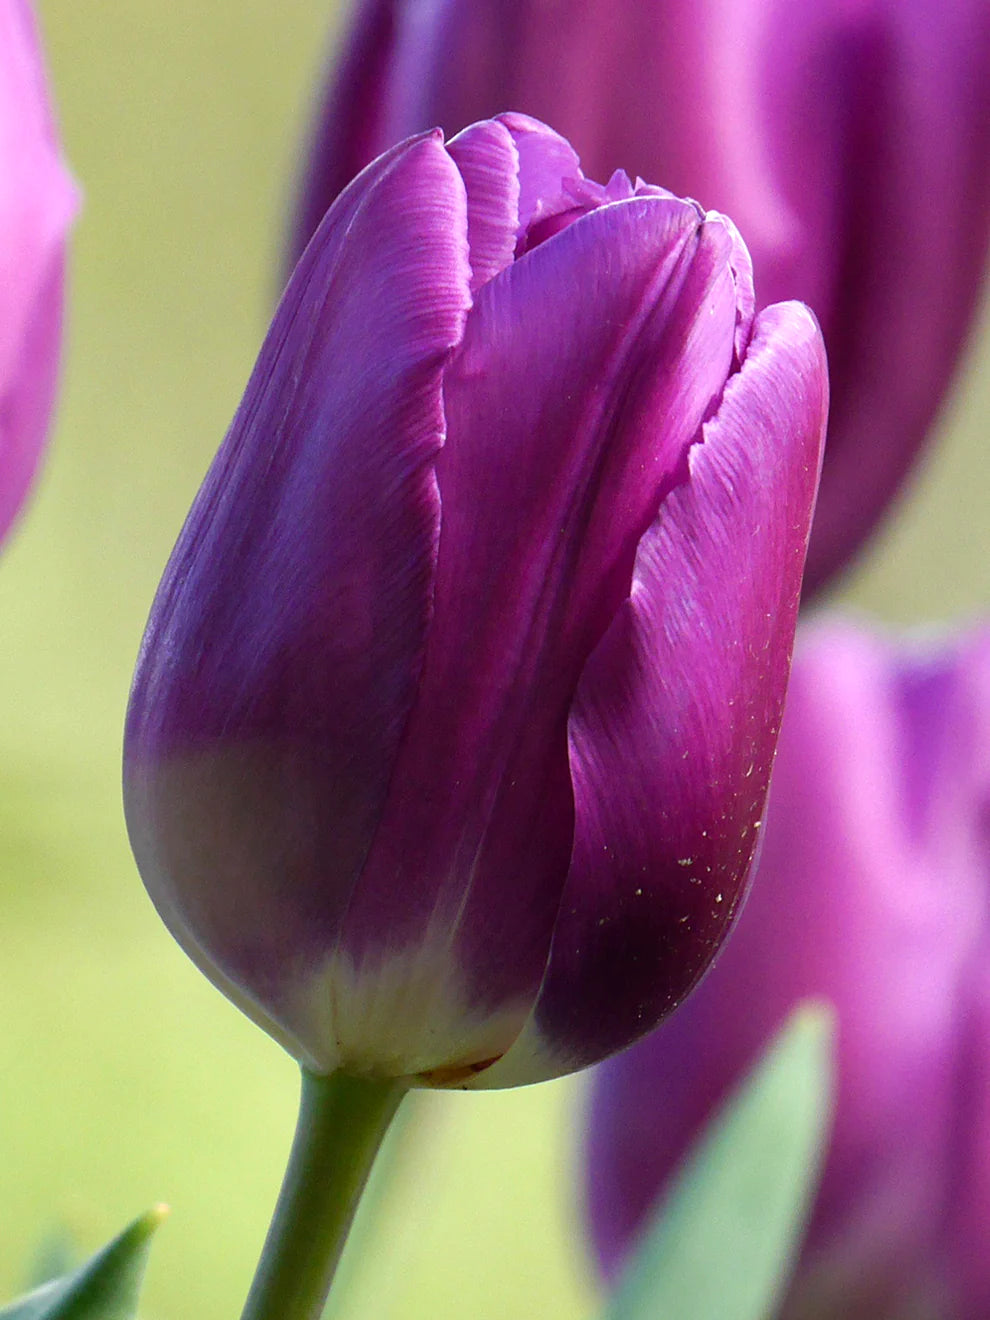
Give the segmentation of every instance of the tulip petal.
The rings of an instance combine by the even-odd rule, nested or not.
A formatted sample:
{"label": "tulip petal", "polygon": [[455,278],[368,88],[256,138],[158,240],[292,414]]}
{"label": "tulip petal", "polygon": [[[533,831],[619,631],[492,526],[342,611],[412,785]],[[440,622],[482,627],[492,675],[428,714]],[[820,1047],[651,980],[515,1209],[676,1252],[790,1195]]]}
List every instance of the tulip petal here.
{"label": "tulip petal", "polygon": [[678,1004],[707,966],[739,904],[756,847],[783,700],[825,423],[828,380],[820,337],[808,309],[789,303],[761,313],[742,370],[729,381],[718,413],[704,426],[704,443],[691,448],[688,479],[669,494],[638,552],[631,595],[587,663],[570,716],[570,756],[575,798],[575,842],[544,981],[532,1017],[505,1058],[477,1078],[475,1086],[511,1085],[565,1073],[629,1044]]}
{"label": "tulip petal", "polygon": [[513,262],[519,229],[519,154],[509,130],[497,121],[489,120],[468,127],[450,141],[447,148],[458,168],[467,191],[468,237],[472,272],[471,289],[473,293]]}
{"label": "tulip petal", "polygon": [[572,811],[566,736],[567,714],[583,663],[627,595],[637,546],[725,383],[732,359],[737,294],[727,261],[732,243],[724,225],[701,222],[693,205],[648,196],[591,212],[517,262],[481,290],[444,386],[450,438],[437,467],[443,514],[433,618],[422,682],[398,763],[390,802],[348,916],[342,947],[357,962],[421,943],[429,932],[444,931],[448,956],[436,975],[456,975],[467,998],[486,1010],[510,1001],[527,1012],[542,975],[571,845]]}
{"label": "tulip petal", "polygon": [[583,178],[578,156],[569,142],[540,121],[519,113],[505,113],[498,116],[498,120],[512,136],[519,156],[520,199],[519,204],[519,238],[523,236],[533,223],[559,208],[564,183]]}
{"label": "tulip petal", "polygon": [[181,535],[152,612],[133,690],[127,733],[126,794],[132,839],[146,882],[168,925],[201,964],[200,946],[213,950],[222,974],[279,995],[291,960],[304,963],[333,944],[338,922],[375,830],[421,666],[430,611],[440,518],[433,462],[444,440],[441,374],[461,336],[469,302],[465,194],[454,164],[436,133],[404,144],[374,164],[345,192],[308,248],[283,299],[239,411]]}

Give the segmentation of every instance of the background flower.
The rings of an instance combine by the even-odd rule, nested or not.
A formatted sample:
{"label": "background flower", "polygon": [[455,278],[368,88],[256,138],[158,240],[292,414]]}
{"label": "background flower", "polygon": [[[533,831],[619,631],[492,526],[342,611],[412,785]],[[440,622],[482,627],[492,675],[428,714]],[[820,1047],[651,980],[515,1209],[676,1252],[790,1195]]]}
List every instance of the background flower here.
{"label": "background flower", "polygon": [[612,0],[547,3],[543,0],[363,0],[354,10],[348,43],[334,51],[295,224],[292,251],[297,254],[335,194],[371,156],[407,134],[438,124],[448,130],[511,106],[550,121],[572,141],[588,174],[604,178],[617,165],[732,215],[752,253],[759,305],[799,297],[817,312],[828,347],[832,400],[827,451],[805,583],[806,595],[842,567],[881,516],[933,427],[978,299],[990,215],[990,8],[981,0],[877,0],[851,6],[842,0]]}
{"label": "background flower", "polygon": [[52,113],[33,13],[26,0],[1,0],[0,5],[0,539],[6,534],[26,495],[41,454],[53,402],[60,351],[66,235],[77,204],[75,190],[63,163]]}
{"label": "background flower", "polygon": [[830,998],[838,1012],[838,1098],[832,1141],[796,1279],[781,1312],[788,1319],[841,1316],[854,1320],[896,1320],[911,1315],[977,1320],[990,1310],[990,1273],[985,1239],[990,1193],[990,975],[987,964],[990,868],[986,827],[990,800],[990,630],[923,646],[893,642],[860,626],[831,622],[806,635],[796,657],[773,780],[763,851],[749,902],[717,965],[692,998],[660,1031],[598,1071],[592,1098],[588,1155],[588,1207],[594,1239],[606,1275],[614,1276],[648,1210],[711,1111],[757,1058],[792,1006],[807,995]]}

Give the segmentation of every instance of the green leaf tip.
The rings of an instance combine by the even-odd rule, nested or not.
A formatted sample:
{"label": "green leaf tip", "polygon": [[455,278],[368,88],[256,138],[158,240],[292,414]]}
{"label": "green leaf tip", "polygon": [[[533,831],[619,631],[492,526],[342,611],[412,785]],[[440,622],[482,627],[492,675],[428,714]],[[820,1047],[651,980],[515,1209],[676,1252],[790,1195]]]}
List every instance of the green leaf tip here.
{"label": "green leaf tip", "polygon": [[172,1212],[170,1206],[164,1203],[158,1203],[137,1219],[124,1232],[121,1236],[133,1233],[139,1236],[143,1235],[142,1240],[149,1238]]}
{"label": "green leaf tip", "polygon": [[80,1268],[43,1286],[0,1309],[0,1320],[135,1320],[138,1297],[153,1233],[170,1212],[167,1206],[158,1204],[133,1222]]}
{"label": "green leaf tip", "polygon": [[811,999],[798,1006],[757,1064],[712,1119],[683,1164],[604,1313],[603,1320],[667,1320],[690,1315],[693,1320],[764,1320],[772,1314],[795,1261],[827,1143],[833,1101],[835,1014],[830,1003]]}

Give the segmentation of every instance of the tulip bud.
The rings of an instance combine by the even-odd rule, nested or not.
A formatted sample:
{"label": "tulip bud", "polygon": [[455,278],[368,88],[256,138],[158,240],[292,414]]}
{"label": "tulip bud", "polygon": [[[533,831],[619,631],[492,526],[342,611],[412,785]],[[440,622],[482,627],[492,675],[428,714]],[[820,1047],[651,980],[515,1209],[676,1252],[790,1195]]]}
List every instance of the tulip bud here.
{"label": "tulip bud", "polygon": [[0,0],[0,291],[0,540],[5,536],[24,500],[44,446],[55,390],[60,347],[66,234],[77,205],[75,191],[62,161],[48,97],[36,25],[27,0]]}
{"label": "tulip bud", "polygon": [[832,1000],[838,1014],[838,1089],[832,1139],[796,1274],[778,1320],[902,1320],[909,1316],[980,1320],[990,1314],[990,1260],[986,1239],[990,1201],[990,977],[987,960],[989,859],[986,833],[990,767],[990,630],[925,648],[898,645],[857,626],[833,622],[806,636],[794,662],[758,874],[737,928],[707,979],[667,1025],[598,1072],[592,1093],[587,1159],[587,1200],[593,1236],[605,1274],[613,1279],[655,1201],[704,1124],[765,1048],[794,1005],[810,996]]}
{"label": "tulip bud", "polygon": [[536,121],[511,114],[471,126],[445,145],[439,130],[401,144],[369,166],[332,206],[289,283],[242,403],[183,530],[154,604],[137,669],[126,733],[125,797],[132,844],[146,885],[172,932],[209,976],[312,1070],[499,1085],[542,1079],[595,1061],[650,1029],[695,983],[727,931],[747,877],[763,806],[787,672],[826,410],[826,371],[820,334],[807,308],[785,303],[755,317],[747,253],[730,221],[617,173],[604,188],[584,178],[569,143]]}
{"label": "tulip bud", "polygon": [[402,137],[438,124],[448,130],[511,105],[553,123],[573,142],[590,174],[601,178],[618,165],[732,215],[750,246],[761,303],[798,297],[812,307],[821,323],[829,353],[832,403],[827,450],[804,587],[812,592],[845,564],[884,513],[928,436],[951,379],[978,297],[990,223],[990,10],[985,0],[874,0],[853,4],[840,0],[555,0],[363,0],[355,9],[350,35],[332,65],[317,122],[292,238],[299,252],[332,199],[368,159]]}

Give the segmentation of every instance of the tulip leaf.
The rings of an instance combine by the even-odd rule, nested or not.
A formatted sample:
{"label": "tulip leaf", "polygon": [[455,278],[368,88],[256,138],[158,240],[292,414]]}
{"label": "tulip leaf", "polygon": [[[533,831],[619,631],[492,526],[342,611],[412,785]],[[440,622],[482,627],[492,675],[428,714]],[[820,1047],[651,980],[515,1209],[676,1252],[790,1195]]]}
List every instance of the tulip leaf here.
{"label": "tulip leaf", "polygon": [[79,1257],[73,1237],[65,1225],[57,1224],[41,1239],[35,1252],[27,1276],[26,1285],[30,1292],[51,1281],[68,1274],[76,1268]]}
{"label": "tulip leaf", "polygon": [[704,1131],[659,1207],[602,1320],[764,1320],[771,1315],[790,1274],[815,1189],[828,1134],[833,1082],[832,1050],[833,1016],[829,1006],[812,1002],[798,1007],[765,1055]]}
{"label": "tulip leaf", "polygon": [[136,1220],[106,1246],[75,1271],[45,1284],[23,1297],[0,1309],[0,1320],[133,1320],[137,1311],[138,1296],[150,1245],[151,1236],[168,1211],[164,1206],[158,1206]]}

